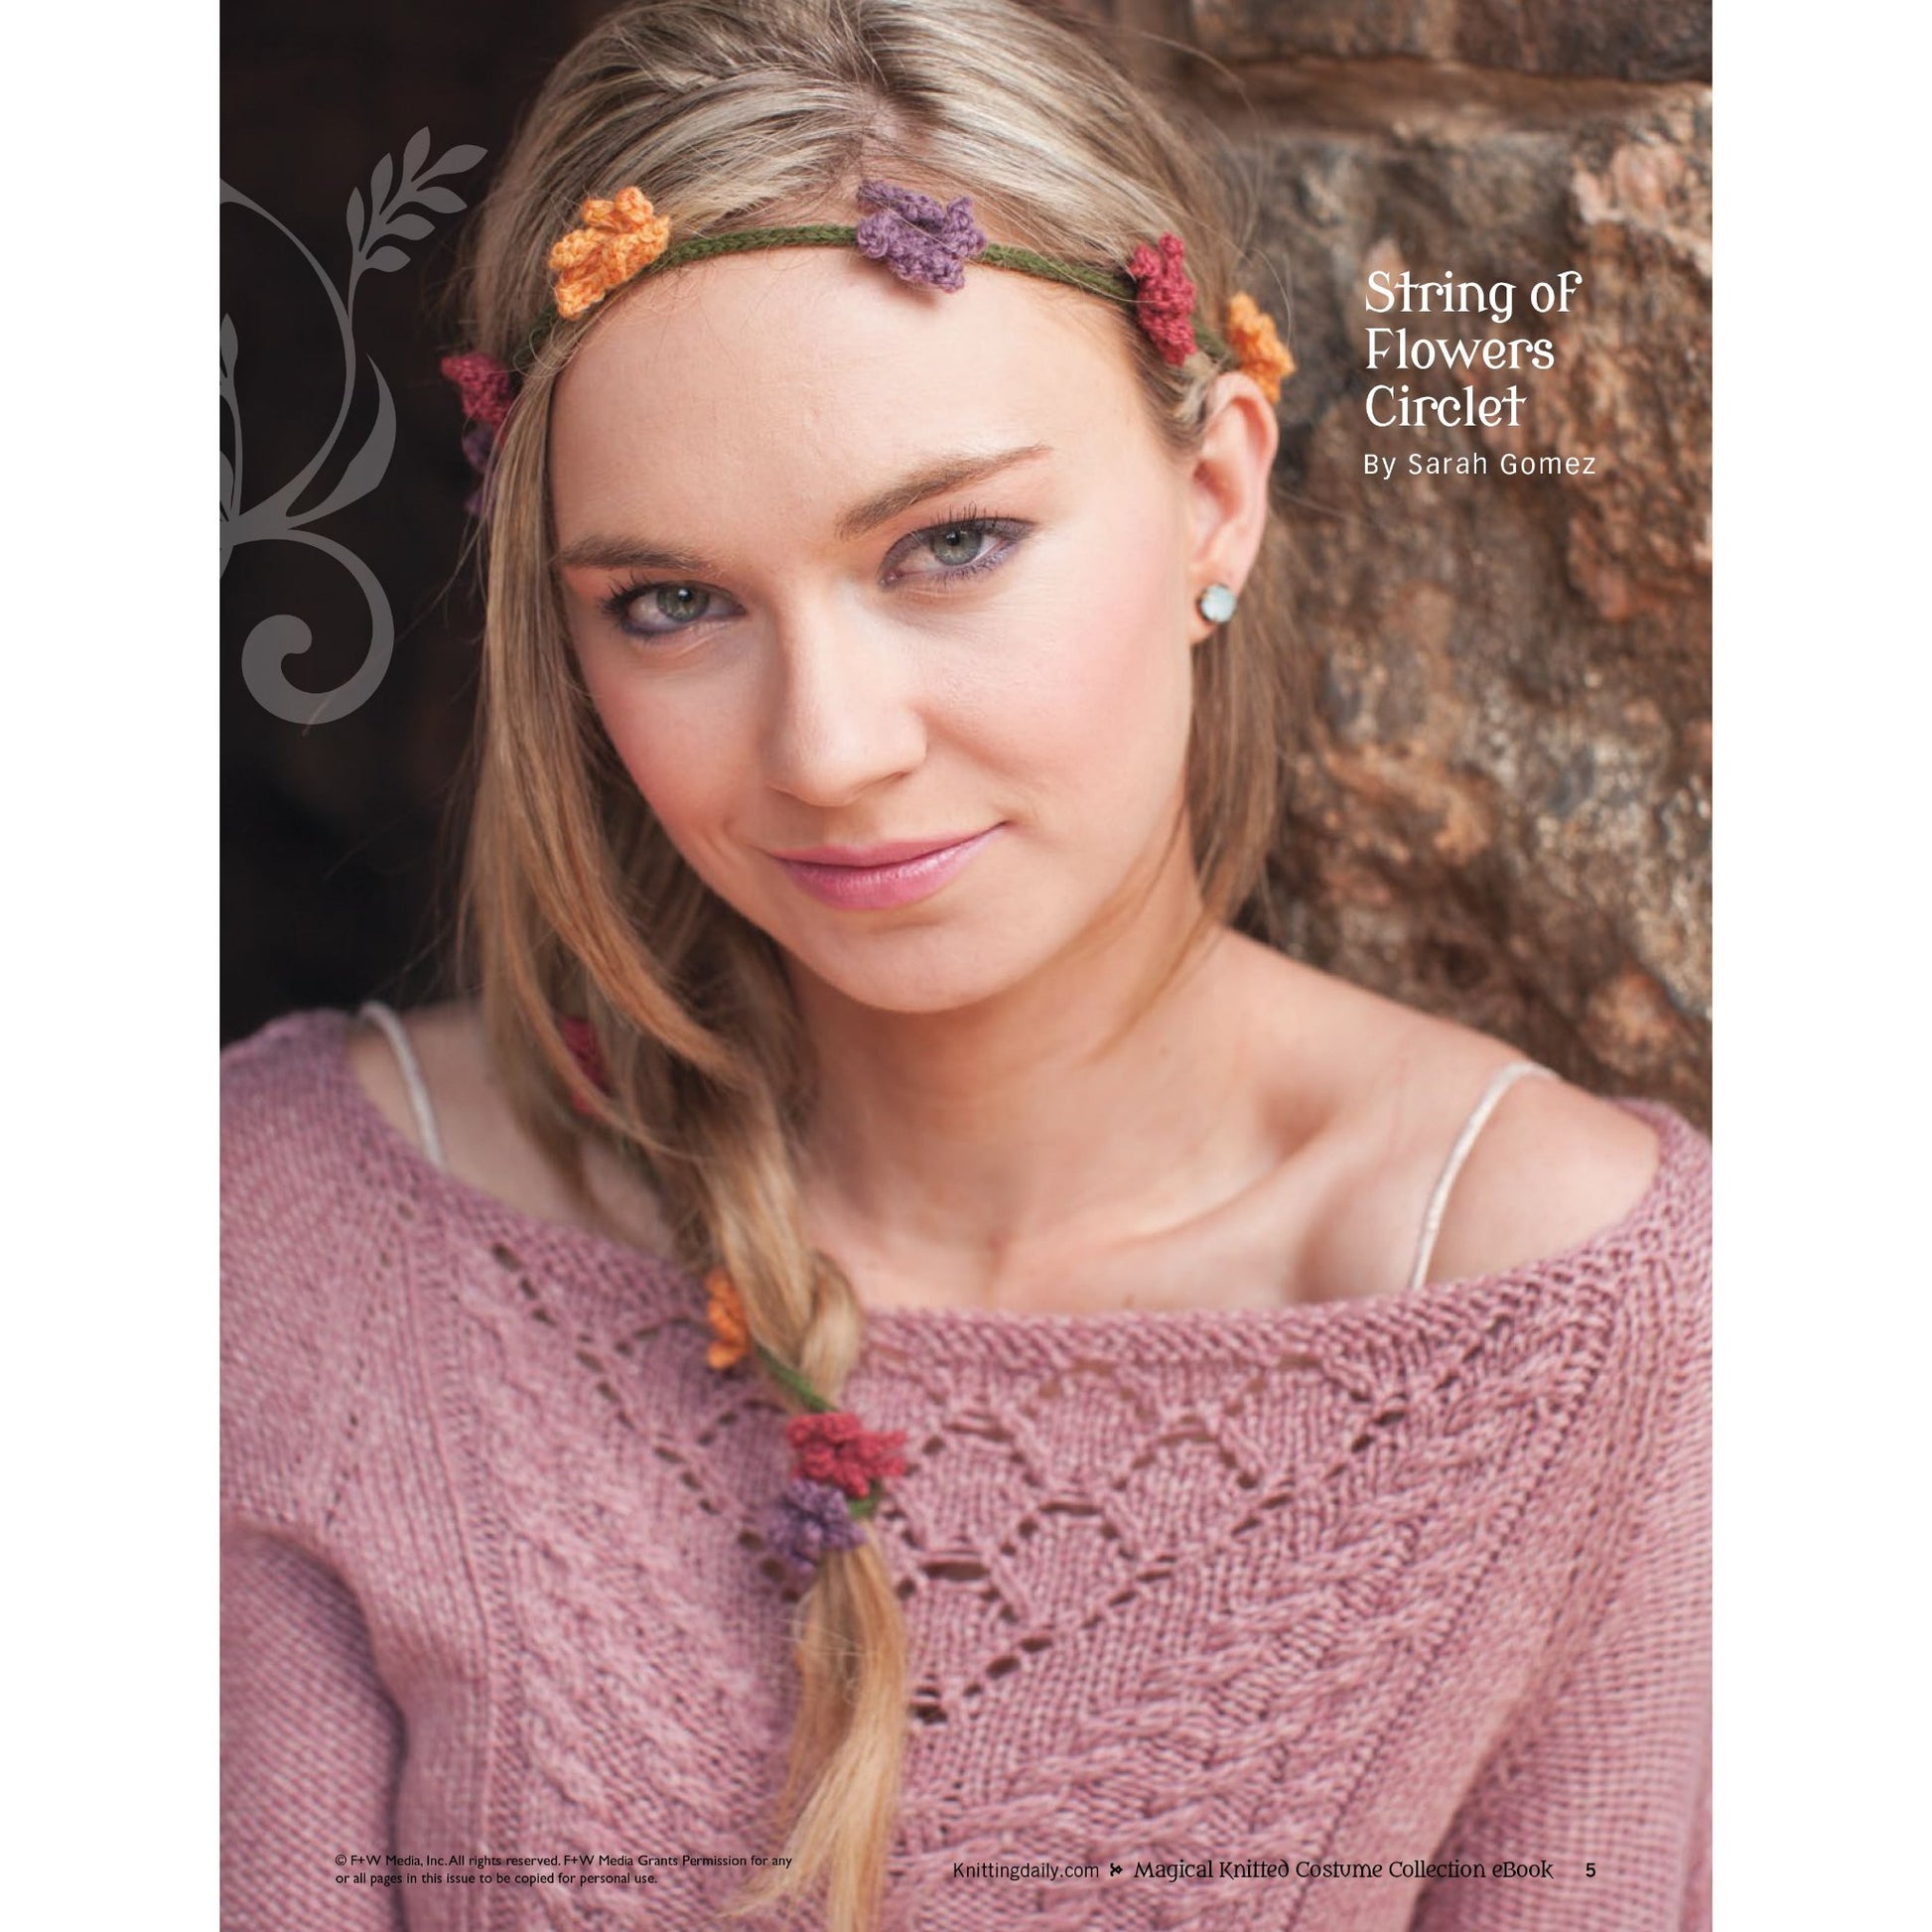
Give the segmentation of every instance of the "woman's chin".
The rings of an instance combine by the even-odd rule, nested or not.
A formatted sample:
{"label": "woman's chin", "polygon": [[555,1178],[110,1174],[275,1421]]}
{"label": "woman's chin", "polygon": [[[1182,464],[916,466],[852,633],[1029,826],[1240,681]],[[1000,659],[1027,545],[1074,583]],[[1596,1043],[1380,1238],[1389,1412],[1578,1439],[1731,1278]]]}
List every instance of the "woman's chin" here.
{"label": "woman's chin", "polygon": [[1013,944],[1010,933],[999,946],[975,947],[956,933],[876,935],[873,943],[832,947],[792,947],[780,940],[792,970],[855,1005],[883,1013],[928,1015],[962,1010],[994,998],[1028,978],[1044,960]]}

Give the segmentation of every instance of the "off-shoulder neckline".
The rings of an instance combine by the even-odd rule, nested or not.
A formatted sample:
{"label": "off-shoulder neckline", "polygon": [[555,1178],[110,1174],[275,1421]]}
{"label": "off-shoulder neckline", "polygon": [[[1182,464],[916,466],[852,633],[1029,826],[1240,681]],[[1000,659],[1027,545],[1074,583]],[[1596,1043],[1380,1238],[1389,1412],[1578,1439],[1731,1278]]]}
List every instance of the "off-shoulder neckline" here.
{"label": "off-shoulder neckline", "polygon": [[[945,1350],[994,1338],[1021,1344],[1078,1338],[1105,1353],[1108,1342],[1156,1337],[1177,1344],[1306,1337],[1359,1330],[1386,1332],[1426,1316],[1443,1316],[1473,1303],[1504,1300],[1553,1274],[1573,1274],[1627,1248],[1638,1233],[1657,1222],[1703,1163],[1704,1138],[1666,1102],[1610,1096],[1610,1102],[1651,1126],[1659,1139],[1658,1159],[1643,1192],[1616,1221],[1564,1250],[1487,1274],[1427,1283],[1421,1289],[1258,1308],[1117,1311],[1083,1313],[987,1310],[900,1308],[865,1311],[868,1335],[889,1345],[923,1338]],[[285,1024],[306,1021],[329,1030],[320,1058],[329,1097],[358,1128],[365,1145],[411,1174],[418,1195],[430,1194],[527,1260],[548,1259],[617,1281],[643,1273],[696,1299],[703,1296],[698,1280],[672,1259],[573,1224],[550,1220],[513,1206],[435,1163],[387,1119],[360,1085],[348,1056],[351,1014],[326,1008],[291,1016]]]}

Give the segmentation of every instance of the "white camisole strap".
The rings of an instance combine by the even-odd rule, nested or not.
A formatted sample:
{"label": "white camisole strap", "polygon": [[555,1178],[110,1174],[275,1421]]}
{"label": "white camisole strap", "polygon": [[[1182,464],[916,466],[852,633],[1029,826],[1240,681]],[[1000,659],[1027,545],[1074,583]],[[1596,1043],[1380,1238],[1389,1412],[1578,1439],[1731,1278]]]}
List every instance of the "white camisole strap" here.
{"label": "white camisole strap", "polygon": [[439,1170],[445,1166],[443,1147],[426,1083],[412,1043],[398,1015],[383,1002],[365,1001],[358,1010],[357,1017],[373,1021],[386,1035],[398,1060],[409,1094],[424,1152]]}
{"label": "white camisole strap", "polygon": [[1524,1074],[1556,1078],[1553,1070],[1529,1059],[1507,1063],[1496,1071],[1459,1132],[1430,1198],[1421,1231],[1408,1289],[1413,1294],[1425,1284],[1433,1253],[1454,1180],[1486,1122],[1509,1087]]}

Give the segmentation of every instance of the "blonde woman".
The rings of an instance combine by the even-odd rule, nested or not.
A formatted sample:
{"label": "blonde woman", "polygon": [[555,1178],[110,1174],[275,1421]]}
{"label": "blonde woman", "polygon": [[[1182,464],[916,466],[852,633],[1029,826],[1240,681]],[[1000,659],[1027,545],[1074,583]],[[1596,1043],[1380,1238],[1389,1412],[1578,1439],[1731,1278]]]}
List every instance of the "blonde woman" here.
{"label": "blonde woman", "polygon": [[1708,1147],[1665,1107],[1590,1097],[1490,1039],[1311,971],[1273,946],[1265,879],[1300,697],[1267,493],[1280,372],[1204,159],[1078,30],[1004,0],[674,0],[612,14],[547,80],[477,218],[458,376],[478,430],[487,575],[480,764],[458,952],[465,997],[423,1011],[292,1014],[224,1054],[224,1920],[237,1928],[806,1924],[836,1927],[1680,1928],[1708,1912]]}

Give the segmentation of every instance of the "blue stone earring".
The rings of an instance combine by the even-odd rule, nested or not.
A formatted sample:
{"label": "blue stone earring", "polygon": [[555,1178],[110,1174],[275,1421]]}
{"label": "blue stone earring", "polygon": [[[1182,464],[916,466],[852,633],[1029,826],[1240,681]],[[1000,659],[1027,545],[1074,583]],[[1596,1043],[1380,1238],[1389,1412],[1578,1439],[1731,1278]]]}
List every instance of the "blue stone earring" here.
{"label": "blue stone earring", "polygon": [[1201,618],[1208,622],[1217,624],[1225,622],[1235,615],[1238,603],[1236,593],[1227,584],[1215,583],[1202,590],[1196,601],[1196,608]]}

